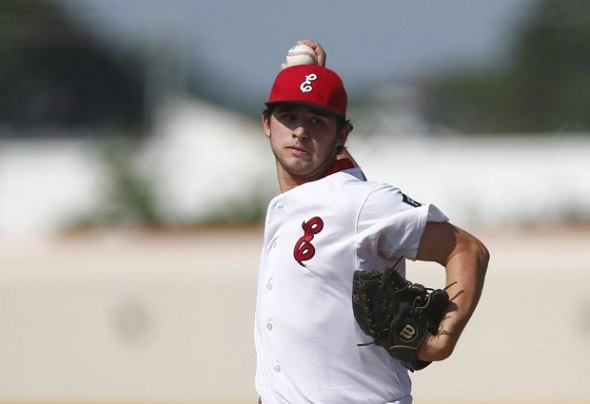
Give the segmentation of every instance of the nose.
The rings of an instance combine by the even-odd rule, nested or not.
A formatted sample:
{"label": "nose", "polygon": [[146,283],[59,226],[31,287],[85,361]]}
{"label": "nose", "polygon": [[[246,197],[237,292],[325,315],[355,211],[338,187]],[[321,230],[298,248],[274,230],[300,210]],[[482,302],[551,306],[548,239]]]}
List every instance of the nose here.
{"label": "nose", "polygon": [[293,130],[292,135],[297,138],[301,141],[304,141],[308,139],[308,133],[306,129],[303,125],[299,125]]}

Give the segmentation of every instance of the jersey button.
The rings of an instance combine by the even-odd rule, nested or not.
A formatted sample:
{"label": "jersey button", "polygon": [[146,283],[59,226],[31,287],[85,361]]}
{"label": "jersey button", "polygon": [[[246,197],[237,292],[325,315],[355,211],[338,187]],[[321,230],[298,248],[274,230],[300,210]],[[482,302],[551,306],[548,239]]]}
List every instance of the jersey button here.
{"label": "jersey button", "polygon": [[281,370],[281,369],[280,365],[276,365],[275,364],[274,369],[276,372],[280,372]]}
{"label": "jersey button", "polygon": [[271,323],[267,323],[266,328],[270,331],[274,330],[273,329],[273,325]]}
{"label": "jersey button", "polygon": [[268,290],[272,290],[273,286],[271,282],[272,281],[268,281],[267,285],[266,286]]}

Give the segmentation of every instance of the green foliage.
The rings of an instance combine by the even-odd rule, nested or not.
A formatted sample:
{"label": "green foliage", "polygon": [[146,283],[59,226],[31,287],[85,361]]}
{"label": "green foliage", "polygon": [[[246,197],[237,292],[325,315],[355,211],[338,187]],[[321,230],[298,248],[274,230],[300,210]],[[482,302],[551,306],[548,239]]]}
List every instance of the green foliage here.
{"label": "green foliage", "polygon": [[265,217],[268,203],[272,197],[267,190],[261,186],[260,189],[253,189],[234,198],[230,198],[217,206],[217,207],[203,222],[203,224],[211,225],[230,224],[259,224],[263,222]]}
{"label": "green foliage", "polygon": [[428,90],[428,95],[424,104],[429,119],[438,124],[442,123],[460,132],[473,133],[479,132],[483,129],[492,132],[502,132],[510,128],[514,131],[523,130],[519,127],[520,123],[512,115],[514,98],[512,94],[514,88],[507,84],[508,77],[496,73],[478,74],[471,72],[462,73],[458,72],[437,82],[432,82]]}
{"label": "green foliage", "polygon": [[116,55],[93,37],[87,29],[69,19],[65,13],[53,2],[45,0],[3,0],[0,5],[0,126],[20,131],[44,125],[69,128],[74,127],[136,128],[143,124],[143,94],[142,71],[137,59]]}
{"label": "green foliage", "polygon": [[464,132],[477,133],[545,132],[564,131],[578,132],[590,131],[590,115],[588,111],[590,100],[590,2],[577,1],[542,0],[535,3],[536,7],[521,27],[510,53],[511,63],[505,67],[484,71],[457,72],[431,80],[427,86],[424,112],[429,120]]}
{"label": "green foliage", "polygon": [[132,223],[144,225],[161,225],[162,221],[158,213],[153,183],[139,168],[136,157],[137,142],[119,140],[111,142],[105,147],[103,155],[109,181],[105,204],[105,222]]}
{"label": "green foliage", "polygon": [[134,135],[129,134],[105,138],[99,145],[99,154],[104,172],[102,187],[99,191],[99,208],[71,218],[63,229],[67,231],[80,231],[103,227],[116,226],[123,226],[161,228],[164,224],[158,209],[154,182],[142,167],[138,152],[141,145]]}
{"label": "green foliage", "polygon": [[590,126],[590,115],[587,108],[590,103],[590,20],[590,3],[585,1],[571,1],[543,0],[539,5],[522,31],[515,50],[515,66],[512,74],[519,78],[521,101],[519,111],[527,119],[534,130],[588,130]]}

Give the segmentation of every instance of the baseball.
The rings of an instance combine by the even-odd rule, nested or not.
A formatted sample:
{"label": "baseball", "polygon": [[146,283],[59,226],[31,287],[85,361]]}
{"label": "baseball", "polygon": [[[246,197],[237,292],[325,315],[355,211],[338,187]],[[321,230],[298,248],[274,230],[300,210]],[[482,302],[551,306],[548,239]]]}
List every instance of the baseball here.
{"label": "baseball", "polygon": [[285,65],[286,67],[298,65],[309,64],[318,64],[318,57],[316,53],[313,49],[306,45],[302,44],[298,44],[288,50],[285,61]]}

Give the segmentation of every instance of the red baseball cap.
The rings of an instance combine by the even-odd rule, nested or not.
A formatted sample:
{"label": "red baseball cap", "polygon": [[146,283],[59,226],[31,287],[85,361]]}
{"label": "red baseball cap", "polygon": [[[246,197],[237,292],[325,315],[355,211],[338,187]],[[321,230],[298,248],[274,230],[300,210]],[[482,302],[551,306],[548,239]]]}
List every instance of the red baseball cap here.
{"label": "red baseball cap", "polygon": [[269,97],[265,105],[270,105],[278,103],[297,103],[328,111],[346,117],[347,99],[347,95],[342,80],[337,73],[319,65],[311,64],[309,65],[297,65],[285,68],[278,74],[271,89]]}

